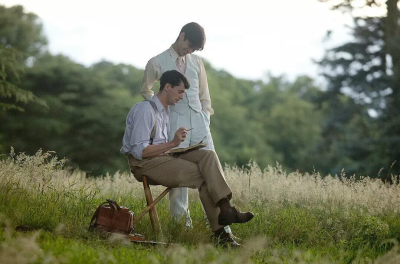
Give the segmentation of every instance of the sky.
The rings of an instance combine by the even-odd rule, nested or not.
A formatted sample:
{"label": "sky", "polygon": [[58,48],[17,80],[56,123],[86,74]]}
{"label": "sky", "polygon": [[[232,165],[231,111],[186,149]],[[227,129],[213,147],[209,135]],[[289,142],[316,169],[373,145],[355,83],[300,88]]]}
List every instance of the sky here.
{"label": "sky", "polygon": [[[300,75],[308,75],[317,79],[318,68],[313,61],[321,59],[326,49],[350,40],[349,31],[344,25],[351,25],[352,21],[350,16],[329,9],[329,5],[315,0],[248,0],[244,1],[228,0],[204,0],[200,1],[180,0],[116,0],[112,1],[72,0],[67,1],[53,0],[0,0],[0,4],[8,6],[19,4],[24,6],[27,11],[35,13],[42,19],[45,34],[49,40],[49,51],[54,54],[64,54],[77,62],[88,66],[103,59],[116,63],[127,63],[143,69],[149,59],[169,48],[177,37],[183,25],[189,22],[196,22],[203,26],[206,32],[207,40],[204,50],[195,53],[210,62],[213,67],[224,70],[238,78],[253,79],[264,79],[268,73],[275,75],[286,75],[290,80]],[[325,40],[327,29],[333,32],[329,41]]]}

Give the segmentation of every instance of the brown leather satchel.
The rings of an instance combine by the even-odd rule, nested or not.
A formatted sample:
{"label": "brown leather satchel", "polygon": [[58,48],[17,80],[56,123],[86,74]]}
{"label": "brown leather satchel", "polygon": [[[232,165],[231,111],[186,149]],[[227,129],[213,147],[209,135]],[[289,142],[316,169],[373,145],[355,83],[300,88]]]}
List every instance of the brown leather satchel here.
{"label": "brown leather satchel", "polygon": [[134,219],[134,213],[128,210],[130,209],[125,207],[121,207],[114,201],[106,198],[106,202],[102,203],[96,210],[91,220],[89,228],[91,230],[95,229],[101,232],[107,232],[123,234],[130,234],[134,229],[133,221]]}

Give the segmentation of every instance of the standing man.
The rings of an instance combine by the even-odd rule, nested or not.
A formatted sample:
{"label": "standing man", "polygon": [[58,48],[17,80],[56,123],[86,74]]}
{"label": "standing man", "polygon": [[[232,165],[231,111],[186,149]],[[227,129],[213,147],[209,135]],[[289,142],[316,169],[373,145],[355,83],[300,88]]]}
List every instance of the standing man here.
{"label": "standing man", "polygon": [[[178,37],[175,42],[171,47],[162,53],[150,59],[146,66],[142,81],[141,94],[146,100],[150,100],[154,94],[152,90],[154,82],[158,81],[163,73],[170,70],[177,70],[183,74],[189,81],[190,85],[190,89],[185,93],[184,98],[175,105],[170,107],[170,113],[169,136],[168,140],[172,141],[175,133],[181,126],[192,130],[188,131],[186,138],[178,147],[183,148],[203,142],[207,145],[207,149],[214,150],[214,146],[209,127],[210,123],[210,115],[214,114],[211,104],[206,72],[202,60],[192,52],[203,49],[206,41],[204,29],[198,24],[193,22],[185,25],[181,30]],[[190,213],[188,209],[188,187],[172,189],[169,194],[171,216],[176,219],[180,219],[186,215],[186,225],[191,227],[191,222]]]}

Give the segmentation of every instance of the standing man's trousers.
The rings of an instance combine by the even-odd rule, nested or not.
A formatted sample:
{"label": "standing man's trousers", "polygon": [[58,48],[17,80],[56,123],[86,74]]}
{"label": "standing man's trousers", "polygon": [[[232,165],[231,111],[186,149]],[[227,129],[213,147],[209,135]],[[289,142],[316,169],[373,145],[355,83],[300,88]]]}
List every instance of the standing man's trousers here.
{"label": "standing man's trousers", "polygon": [[216,204],[223,198],[231,199],[232,193],[227,183],[220,163],[217,155],[214,151],[208,150],[195,150],[184,154],[176,155],[164,155],[142,160],[142,161],[137,160],[131,155],[128,156],[129,163],[131,170],[138,181],[142,181],[142,176],[146,176],[150,179],[150,184],[161,185],[172,188],[181,187],[186,187],[198,189],[200,198],[213,232],[224,226],[218,225],[218,217],[220,210]]}

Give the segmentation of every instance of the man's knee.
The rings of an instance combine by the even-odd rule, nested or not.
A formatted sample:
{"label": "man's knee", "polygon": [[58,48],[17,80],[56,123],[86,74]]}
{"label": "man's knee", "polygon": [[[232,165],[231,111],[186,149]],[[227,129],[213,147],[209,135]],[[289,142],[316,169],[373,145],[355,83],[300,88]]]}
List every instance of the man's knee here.
{"label": "man's knee", "polygon": [[218,157],[215,151],[213,150],[203,150],[207,153],[205,153],[205,157],[212,159],[214,159],[218,160]]}
{"label": "man's knee", "polygon": [[211,156],[216,155],[216,152],[214,150],[204,149],[199,150],[203,153],[205,153],[202,155],[207,156]]}

